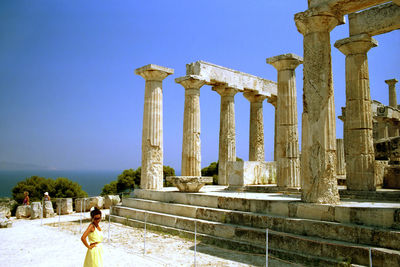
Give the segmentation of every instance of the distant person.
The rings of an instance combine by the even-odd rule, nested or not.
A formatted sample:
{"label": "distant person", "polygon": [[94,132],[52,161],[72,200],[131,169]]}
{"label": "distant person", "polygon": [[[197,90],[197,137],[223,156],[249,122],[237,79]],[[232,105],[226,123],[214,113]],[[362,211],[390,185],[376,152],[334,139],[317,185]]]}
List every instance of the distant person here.
{"label": "distant person", "polygon": [[44,195],[44,201],[50,201],[51,199],[48,192],[45,192]]}
{"label": "distant person", "polygon": [[[102,257],[103,251],[101,243],[103,239],[103,234],[99,224],[101,220],[101,212],[96,206],[90,213],[92,220],[88,227],[81,237],[81,240],[88,249],[86,255],[84,263],[84,267],[103,267],[103,261]],[[90,239],[88,245],[86,238]]]}
{"label": "distant person", "polygon": [[25,191],[24,193],[24,197],[25,196],[23,201],[23,205],[30,205],[29,198],[29,192]]}

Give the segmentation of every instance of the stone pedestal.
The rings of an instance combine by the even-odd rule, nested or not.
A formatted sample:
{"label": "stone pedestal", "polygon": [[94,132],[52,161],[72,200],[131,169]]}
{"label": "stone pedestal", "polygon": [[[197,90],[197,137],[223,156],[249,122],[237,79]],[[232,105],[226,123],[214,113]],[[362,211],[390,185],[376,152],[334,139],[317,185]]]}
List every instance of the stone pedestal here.
{"label": "stone pedestal", "polygon": [[218,180],[218,184],[223,185],[227,185],[226,167],[227,161],[236,161],[236,145],[235,122],[235,118],[234,97],[237,92],[237,90],[233,88],[226,87],[225,85],[221,85],[213,87],[213,90],[220,94],[221,98],[220,120],[219,143],[219,157]]}
{"label": "stone pedestal", "polygon": [[297,98],[295,76],[295,68],[302,63],[302,58],[293,54],[285,54],[274,57],[268,58],[267,62],[275,67],[278,72],[277,114],[277,129],[276,133],[277,147],[277,186],[282,188],[289,187],[300,187],[300,171],[299,152],[298,135]]}
{"label": "stone pedestal", "polygon": [[250,101],[250,118],[249,149],[249,161],[258,161],[262,162],[265,160],[264,143],[264,136],[263,113],[263,102],[267,96],[257,94],[256,92],[247,92],[243,94],[246,99]]}
{"label": "stone pedestal", "polygon": [[180,192],[199,192],[200,189],[207,183],[212,183],[213,181],[213,177],[189,176],[170,176],[165,179],[170,182],[179,189]]}
{"label": "stone pedestal", "polygon": [[295,21],[299,32],[303,34],[304,62],[303,76],[304,74],[303,99],[302,132],[301,179],[302,183],[302,200],[306,202],[323,203],[327,203],[334,204],[340,201],[335,175],[336,169],[336,132],[334,98],[331,59],[330,31],[340,22],[333,14],[325,13],[315,13],[311,10],[306,11],[295,15]]}
{"label": "stone pedestal", "polygon": [[374,172],[374,162],[375,158],[373,144],[373,132],[371,100],[370,96],[367,52],[373,47],[377,46],[377,41],[365,34],[362,34],[339,40],[335,43],[335,47],[339,49],[342,53],[346,55],[346,117],[345,122],[348,132],[346,136],[348,148],[348,155],[346,155],[346,182],[348,190],[376,190],[376,186]]}
{"label": "stone pedestal", "polygon": [[227,167],[227,172],[229,184],[230,188],[238,187],[242,187],[248,185],[260,185],[271,184],[276,183],[276,162],[245,161],[237,161],[235,162],[228,162]]}
{"label": "stone pedestal", "polygon": [[173,74],[174,70],[164,67],[150,64],[135,70],[135,74],[142,76],[146,80],[145,87],[145,96],[143,118],[142,141],[141,188],[143,189],[158,190],[163,187],[163,113],[162,90],[162,81],[169,75]]}
{"label": "stone pedestal", "polygon": [[185,89],[185,97],[184,114],[183,131],[182,154],[182,163],[181,172],[182,176],[201,176],[201,143],[200,134],[201,130],[200,117],[200,89],[205,83],[205,81],[199,79],[198,76],[192,75],[187,76],[175,79],[176,82],[182,85]]}

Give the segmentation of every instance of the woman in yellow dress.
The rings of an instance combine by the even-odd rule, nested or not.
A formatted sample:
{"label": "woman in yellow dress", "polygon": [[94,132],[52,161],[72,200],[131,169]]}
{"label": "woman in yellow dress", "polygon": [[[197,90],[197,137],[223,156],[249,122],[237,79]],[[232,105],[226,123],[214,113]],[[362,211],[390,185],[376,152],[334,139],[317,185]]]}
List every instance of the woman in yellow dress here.
{"label": "woman in yellow dress", "polygon": [[[99,225],[99,223],[101,220],[101,211],[96,208],[90,212],[92,220],[86,231],[82,234],[81,240],[88,249],[86,255],[84,263],[84,267],[103,267],[103,261],[102,257],[103,251],[101,243],[103,238],[103,234]],[[90,239],[88,244],[86,238]]]}

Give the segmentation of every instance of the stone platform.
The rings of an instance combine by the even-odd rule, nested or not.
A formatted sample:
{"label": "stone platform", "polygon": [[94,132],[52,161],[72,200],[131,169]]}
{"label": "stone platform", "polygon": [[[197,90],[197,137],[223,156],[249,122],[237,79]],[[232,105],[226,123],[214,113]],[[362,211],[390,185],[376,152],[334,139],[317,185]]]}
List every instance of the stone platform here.
{"label": "stone platform", "polygon": [[269,228],[269,253],[277,257],[309,266],[349,266],[349,264],[368,265],[370,247],[372,252],[373,266],[400,266],[400,202],[376,202],[356,200],[344,200],[338,205],[326,205],[302,203],[298,194],[284,193],[227,192],[225,186],[205,186],[200,193],[183,193],[174,188],[165,188],[161,191],[135,190],[135,197],[123,199],[122,206],[113,207],[112,220],[142,228],[145,217],[149,228],[186,236],[193,236],[195,224],[197,224],[198,240],[227,248],[254,253],[265,253],[265,229]]}

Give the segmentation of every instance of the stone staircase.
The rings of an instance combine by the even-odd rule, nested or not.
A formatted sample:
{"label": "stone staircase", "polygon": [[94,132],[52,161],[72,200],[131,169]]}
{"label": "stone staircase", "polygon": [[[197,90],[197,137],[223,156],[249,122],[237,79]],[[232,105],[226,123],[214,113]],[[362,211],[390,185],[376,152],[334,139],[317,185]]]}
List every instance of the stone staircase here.
{"label": "stone staircase", "polygon": [[148,228],[188,237],[193,237],[195,223],[197,228],[197,239],[202,242],[230,249],[243,251],[256,254],[265,254],[266,228],[269,232],[268,239],[269,253],[279,258],[309,266],[353,266],[358,265],[369,266],[369,247],[372,253],[373,266],[400,266],[400,234],[398,220],[400,208],[395,204],[389,204],[378,207],[354,206],[349,205],[339,206],[308,204],[303,203],[298,200],[287,197],[261,199],[249,198],[249,194],[245,195],[237,194],[222,193],[218,195],[195,193],[165,192],[142,190],[135,190],[135,198],[124,198],[121,206],[113,207],[111,220],[142,228],[146,219]]}

